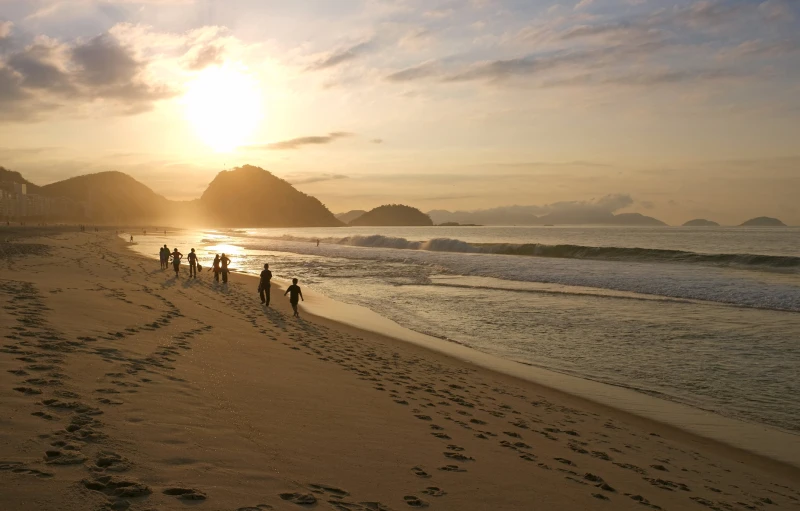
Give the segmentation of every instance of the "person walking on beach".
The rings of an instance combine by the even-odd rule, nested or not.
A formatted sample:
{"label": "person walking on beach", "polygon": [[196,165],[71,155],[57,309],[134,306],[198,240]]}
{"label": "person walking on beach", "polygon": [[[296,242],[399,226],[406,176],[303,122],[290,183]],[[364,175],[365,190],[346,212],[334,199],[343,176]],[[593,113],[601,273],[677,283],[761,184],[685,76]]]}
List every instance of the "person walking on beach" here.
{"label": "person walking on beach", "polygon": [[269,269],[269,264],[265,264],[263,270],[260,275],[260,281],[258,289],[260,298],[262,303],[269,307],[270,301],[270,282],[272,277],[272,273]]}
{"label": "person walking on beach", "polygon": [[179,277],[180,263],[181,258],[184,256],[179,252],[176,247],[171,254],[173,267],[177,278]]}
{"label": "person walking on beach", "polygon": [[292,281],[292,285],[288,287],[283,296],[290,293],[290,303],[293,309],[294,313],[294,317],[299,317],[298,308],[298,296],[301,301],[305,301],[304,300],[301,289],[298,285],[298,279],[294,278]]}
{"label": "person walking on beach", "polygon": [[164,245],[164,246],[160,248],[160,254],[161,268],[162,270],[167,269],[170,252],[166,245]]}
{"label": "person walking on beach", "polygon": [[187,257],[189,264],[190,278],[197,278],[197,256],[193,247]]}
{"label": "person walking on beach", "polygon": [[214,278],[215,282],[219,282],[219,276],[221,271],[220,264],[221,259],[219,254],[216,254],[212,264],[212,268],[210,269],[214,274]]}
{"label": "person walking on beach", "polygon": [[228,271],[229,273],[228,265],[232,261],[223,253],[220,260],[222,276],[222,282],[227,284],[228,280]]}

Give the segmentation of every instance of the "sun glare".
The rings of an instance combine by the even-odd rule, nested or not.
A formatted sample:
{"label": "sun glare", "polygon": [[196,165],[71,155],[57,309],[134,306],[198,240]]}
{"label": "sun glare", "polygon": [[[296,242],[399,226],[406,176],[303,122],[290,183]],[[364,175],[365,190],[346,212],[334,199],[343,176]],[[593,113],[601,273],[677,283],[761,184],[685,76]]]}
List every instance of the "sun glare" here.
{"label": "sun glare", "polygon": [[245,143],[261,122],[263,114],[262,110],[261,91],[256,81],[251,77],[229,66],[207,68],[190,84],[185,99],[187,117],[202,141],[217,152],[228,152]]}

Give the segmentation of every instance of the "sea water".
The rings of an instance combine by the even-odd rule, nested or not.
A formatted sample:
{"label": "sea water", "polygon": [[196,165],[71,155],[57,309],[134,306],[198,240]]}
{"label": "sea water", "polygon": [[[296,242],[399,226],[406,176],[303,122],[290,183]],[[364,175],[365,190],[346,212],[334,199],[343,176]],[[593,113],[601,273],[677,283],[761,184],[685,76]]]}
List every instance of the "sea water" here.
{"label": "sea water", "polygon": [[227,252],[238,271],[257,273],[267,261],[277,278],[301,278],[301,285],[336,300],[366,307],[408,328],[510,360],[634,390],[649,395],[800,435],[800,228],[462,227],[354,228],[200,230],[162,236],[137,237],[137,249],[152,256],[165,243],[186,253],[195,246],[207,267],[214,253]]}

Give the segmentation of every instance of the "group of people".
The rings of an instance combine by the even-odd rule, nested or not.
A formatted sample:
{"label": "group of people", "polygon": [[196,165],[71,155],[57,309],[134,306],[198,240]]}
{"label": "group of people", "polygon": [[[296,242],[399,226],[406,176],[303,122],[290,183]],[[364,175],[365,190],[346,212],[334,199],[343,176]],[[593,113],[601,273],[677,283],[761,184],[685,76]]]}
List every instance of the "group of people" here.
{"label": "group of people", "polygon": [[[178,279],[180,272],[180,266],[183,255],[176,247],[171,252],[166,244],[160,249],[161,270],[168,269],[170,261]],[[219,283],[222,274],[222,281],[225,285],[228,281],[229,265],[231,261],[224,253],[216,255],[209,271],[213,271],[215,281]],[[272,273],[269,268],[269,264],[265,264],[259,280],[258,291],[262,304],[269,308]],[[290,303],[293,309],[295,317],[299,317],[298,308],[299,301],[304,301],[301,289],[298,285],[298,279],[294,278],[283,296],[290,295]],[[191,248],[190,252],[187,256],[190,278],[197,278],[197,272],[202,270],[195,249]]]}
{"label": "group of people", "polygon": [[[166,244],[160,249],[160,255],[161,269],[163,270],[168,268],[171,261],[177,278],[180,273],[180,266],[183,255],[176,247],[171,252]],[[217,254],[214,260],[212,268],[210,270],[214,271],[215,280],[219,283],[219,276],[222,274],[223,283],[227,283],[228,266],[231,261],[225,254]],[[199,263],[197,255],[194,248],[191,248],[190,252],[187,256],[187,260],[189,265],[189,278],[197,278],[197,272],[202,271],[202,267]]]}

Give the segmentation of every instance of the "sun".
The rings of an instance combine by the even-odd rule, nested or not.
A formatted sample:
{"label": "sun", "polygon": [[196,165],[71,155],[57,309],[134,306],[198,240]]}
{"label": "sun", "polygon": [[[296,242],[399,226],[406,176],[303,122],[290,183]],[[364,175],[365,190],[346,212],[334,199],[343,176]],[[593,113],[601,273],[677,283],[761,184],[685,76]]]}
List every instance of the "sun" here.
{"label": "sun", "polygon": [[262,92],[256,80],[244,72],[227,64],[223,66],[208,68],[203,71],[189,84],[187,93],[184,97],[187,118],[203,142],[217,152],[229,152],[246,142],[261,122],[263,117],[261,96]]}

